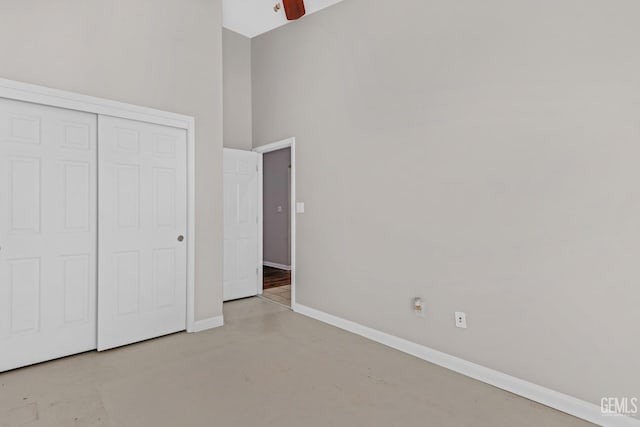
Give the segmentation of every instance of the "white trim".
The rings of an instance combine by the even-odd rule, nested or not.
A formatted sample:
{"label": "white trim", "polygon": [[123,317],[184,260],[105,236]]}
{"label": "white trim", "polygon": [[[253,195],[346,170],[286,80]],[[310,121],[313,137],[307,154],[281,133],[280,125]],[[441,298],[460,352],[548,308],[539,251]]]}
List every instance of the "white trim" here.
{"label": "white trim", "polygon": [[264,276],[263,249],[263,217],[264,213],[263,192],[263,155],[258,152],[258,210],[258,269],[259,267],[257,282],[257,295],[263,295]]}
{"label": "white trim", "polygon": [[189,122],[194,119],[189,116],[154,109],[96,97],[15,81],[0,78],[0,97],[74,110],[129,119],[186,129],[189,129]]}
{"label": "white trim", "polygon": [[188,260],[187,273],[187,307],[186,330],[191,333],[194,329],[195,319],[195,175],[195,121],[193,117],[120,102],[65,91],[31,84],[4,79],[0,78],[0,98],[10,99],[61,108],[91,113],[98,115],[110,116],[174,127],[187,130],[188,182],[188,193],[187,256]]}
{"label": "white trim", "polygon": [[596,405],[579,399],[532,383],[509,375],[450,355],[410,341],[326,313],[298,303],[293,311],[364,337],[387,346],[464,375],[550,407],[596,424],[609,427],[640,427],[640,420],[624,416],[610,416],[601,414],[600,407]]}
{"label": "white trim", "polygon": [[[295,136],[287,139],[254,148],[253,151],[261,154],[259,162],[259,202],[261,207],[263,203],[263,184],[262,179],[263,169],[262,154],[286,148],[290,148],[291,154],[291,185],[290,210],[291,264],[291,308],[295,310],[296,304],[296,208],[296,145]],[[259,231],[260,265],[266,265],[263,259],[262,247],[263,243],[263,210],[259,208]],[[262,294],[263,284],[261,267],[258,286],[259,294]]]}
{"label": "white trim", "polygon": [[193,331],[191,331],[195,333],[211,329],[223,326],[224,324],[224,319],[222,315],[220,316],[195,321],[193,327]]}
{"label": "white trim", "polygon": [[293,268],[289,265],[280,264],[267,261],[263,261],[263,265],[269,267],[278,269],[282,270],[291,271],[292,269]]}
{"label": "white trim", "polygon": [[283,140],[271,143],[257,147],[253,148],[253,151],[262,154],[287,148],[292,147],[295,143],[295,137],[291,137]]}
{"label": "white trim", "polygon": [[187,332],[192,332],[195,327],[195,285],[196,233],[196,186],[195,173],[196,169],[195,158],[195,118],[189,118],[187,126],[187,160],[188,164],[187,183],[188,188],[187,227],[187,258],[188,262],[187,269],[187,317],[186,328]]}

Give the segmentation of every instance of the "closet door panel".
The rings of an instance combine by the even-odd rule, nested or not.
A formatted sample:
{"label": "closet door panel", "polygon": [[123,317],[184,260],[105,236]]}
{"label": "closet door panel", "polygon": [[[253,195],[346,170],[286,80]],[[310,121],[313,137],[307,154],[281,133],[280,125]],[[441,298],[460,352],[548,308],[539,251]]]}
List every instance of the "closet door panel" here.
{"label": "closet door panel", "polygon": [[97,119],[95,115],[5,99],[0,99],[0,349],[0,371],[11,369],[96,348],[96,320],[97,200],[96,161]]}
{"label": "closet door panel", "polygon": [[100,189],[99,244],[99,308],[98,349],[103,350],[179,331],[186,329],[187,225],[187,137],[186,130],[123,119],[99,116],[99,185]]}

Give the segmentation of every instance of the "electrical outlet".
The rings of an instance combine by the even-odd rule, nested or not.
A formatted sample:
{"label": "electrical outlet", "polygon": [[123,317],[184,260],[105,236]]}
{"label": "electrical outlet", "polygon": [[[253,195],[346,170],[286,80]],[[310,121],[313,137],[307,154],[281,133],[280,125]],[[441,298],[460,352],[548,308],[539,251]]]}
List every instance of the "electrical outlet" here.
{"label": "electrical outlet", "polygon": [[419,297],[417,297],[413,299],[413,309],[416,316],[421,317],[425,317],[424,315],[425,309],[423,300]]}
{"label": "electrical outlet", "polygon": [[455,312],[455,323],[456,327],[461,328],[467,328],[466,313],[462,312]]}

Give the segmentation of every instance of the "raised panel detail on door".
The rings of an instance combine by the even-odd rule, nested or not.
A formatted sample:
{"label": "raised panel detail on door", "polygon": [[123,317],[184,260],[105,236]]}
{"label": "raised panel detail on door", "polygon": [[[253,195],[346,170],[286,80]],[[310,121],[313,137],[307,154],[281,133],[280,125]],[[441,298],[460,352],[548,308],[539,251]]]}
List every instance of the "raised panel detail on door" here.
{"label": "raised panel detail on door", "polygon": [[99,250],[99,308],[98,349],[103,350],[179,331],[186,329],[187,246],[185,238],[187,229],[187,138],[186,130],[110,117],[99,116],[100,145],[99,160],[100,211]]}
{"label": "raised panel detail on door", "polygon": [[40,186],[41,182],[40,175],[41,170],[40,165],[40,159],[36,158],[9,158],[9,201],[11,220],[11,231],[17,232],[30,231],[38,233],[40,230],[40,217],[41,213]]}
{"label": "raised panel detail on door", "polygon": [[250,185],[252,188],[255,184],[252,182],[241,182],[236,185],[237,196],[236,197],[238,205],[236,224],[239,225],[246,225],[250,222],[250,217],[256,212],[255,207],[252,210],[252,205],[256,205],[257,201],[251,199],[255,193],[250,190]]}
{"label": "raised panel detail on door", "polygon": [[[236,260],[246,260],[252,258],[256,256],[254,249],[256,249],[251,245],[252,239],[248,238],[242,238],[237,240],[237,253]],[[256,272],[252,264],[254,263],[244,262],[237,262],[237,278],[240,280],[245,280],[251,278],[251,276],[255,276]]]}
{"label": "raised panel detail on door", "polygon": [[[140,148],[139,145],[139,133],[137,130],[129,128],[114,128],[115,134],[114,145],[117,151],[128,153],[133,153],[137,154]],[[105,140],[100,138],[101,142]]]}
{"label": "raised panel detail on door", "polygon": [[253,152],[225,148],[224,153],[224,295],[224,301],[256,295],[259,287],[258,266],[258,228],[257,217],[258,177],[257,170],[258,154]]}
{"label": "raised panel detail on door", "polygon": [[97,178],[96,159],[97,119],[95,115],[9,100],[0,98],[0,248],[0,371],[19,367],[89,350],[96,348]]}
{"label": "raised panel detail on door", "polygon": [[155,228],[167,228],[171,229],[175,228],[177,208],[176,203],[176,172],[174,169],[162,168],[153,168],[153,196],[154,224]]}
{"label": "raised panel detail on door", "polygon": [[9,266],[10,288],[10,307],[11,331],[13,334],[33,331],[37,331],[39,326],[40,310],[40,287],[41,283],[40,262],[38,258],[29,259],[11,260],[8,262]]}
{"label": "raised panel detail on door", "polygon": [[175,136],[158,134],[154,136],[154,156],[161,158],[168,158],[173,159],[176,155],[176,145],[178,142]]}
{"label": "raised panel detail on door", "polygon": [[114,254],[115,268],[115,283],[117,294],[117,314],[121,316],[137,313],[139,309],[140,277],[140,255],[138,251],[131,251]]}
{"label": "raised panel detail on door", "polygon": [[90,225],[91,197],[91,189],[89,189],[91,168],[88,162],[62,162],[63,175],[64,195],[64,230],[88,231]]}
{"label": "raised panel detail on door", "polygon": [[170,307],[175,304],[176,280],[176,252],[174,248],[168,249],[155,249],[153,252],[153,267],[155,294],[155,303],[157,308]]}
{"label": "raised panel detail on door", "polygon": [[39,116],[16,115],[8,114],[9,122],[9,138],[12,142],[32,144],[40,144],[41,140],[41,121]]}
{"label": "raised panel detail on door", "polygon": [[71,149],[86,150],[90,150],[90,145],[91,137],[90,133],[91,131],[90,127],[82,123],[64,123],[64,136],[65,136],[62,147]]}
{"label": "raised panel detail on door", "polygon": [[[140,224],[140,173],[138,165],[128,165],[116,164],[114,168],[115,191],[114,196],[116,208],[115,214],[117,218],[116,223],[119,230],[132,229],[138,229]],[[101,200],[106,202],[103,197]]]}
{"label": "raised panel detail on door", "polygon": [[235,279],[237,275],[235,265],[236,267],[236,260],[237,256],[235,248],[236,246],[236,242],[229,239],[224,239],[223,249],[224,253],[224,261],[223,265],[224,275],[224,282],[228,282]]}
{"label": "raised panel detail on door", "polygon": [[81,322],[88,321],[91,288],[95,287],[95,280],[91,280],[90,276],[91,260],[88,254],[75,255],[65,256],[61,258],[63,265],[63,275],[65,304],[64,319],[66,323]]}

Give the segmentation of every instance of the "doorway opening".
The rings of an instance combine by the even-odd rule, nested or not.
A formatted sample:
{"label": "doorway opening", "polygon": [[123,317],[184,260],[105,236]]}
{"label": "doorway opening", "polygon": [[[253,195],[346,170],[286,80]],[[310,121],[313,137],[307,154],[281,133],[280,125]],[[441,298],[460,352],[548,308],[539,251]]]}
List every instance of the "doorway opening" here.
{"label": "doorway opening", "polygon": [[265,266],[263,268],[263,297],[272,301],[277,302],[288,307],[291,307],[291,272],[280,268]]}
{"label": "doorway opening", "polygon": [[254,150],[261,153],[259,178],[261,182],[259,189],[261,196],[259,201],[261,216],[259,223],[261,229],[258,234],[262,239],[259,245],[262,253],[260,257],[262,270],[260,289],[263,298],[282,305],[293,308],[295,304],[295,182],[295,155],[294,138],[257,148]]}

